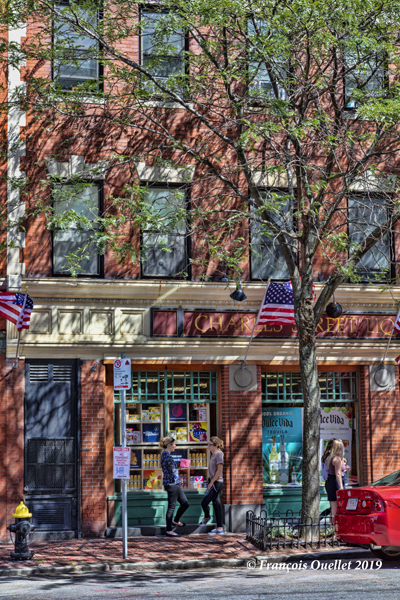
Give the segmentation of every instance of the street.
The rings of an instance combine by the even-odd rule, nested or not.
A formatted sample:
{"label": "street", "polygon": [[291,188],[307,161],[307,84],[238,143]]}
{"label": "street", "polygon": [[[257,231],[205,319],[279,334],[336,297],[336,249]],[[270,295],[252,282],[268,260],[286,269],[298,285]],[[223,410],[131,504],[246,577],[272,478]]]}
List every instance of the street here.
{"label": "street", "polygon": [[140,573],[127,572],[65,576],[44,576],[5,578],[0,580],[0,598],[16,600],[61,600],[94,598],[103,600],[114,599],[144,599],[156,597],[162,600],[186,600],[194,597],[198,600],[213,600],[232,599],[255,600],[261,598],[278,598],[282,600],[303,600],[311,598],[358,600],[398,600],[400,563],[382,563],[371,561],[358,561],[353,559],[340,561],[317,561],[304,563],[300,561],[293,568],[282,565],[265,565],[254,568],[203,570],[164,572],[149,571]]}

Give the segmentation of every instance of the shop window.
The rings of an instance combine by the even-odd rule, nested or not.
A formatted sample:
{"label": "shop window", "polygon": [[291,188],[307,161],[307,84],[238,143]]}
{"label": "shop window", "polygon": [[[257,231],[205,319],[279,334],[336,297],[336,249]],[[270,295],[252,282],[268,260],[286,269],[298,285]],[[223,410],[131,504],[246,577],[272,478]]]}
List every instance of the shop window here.
{"label": "shop window", "polygon": [[[265,280],[270,279],[277,280],[290,278],[289,271],[279,243],[275,236],[267,227],[262,224],[262,217],[256,217],[254,210],[250,222],[251,252],[251,278]],[[266,191],[262,193],[271,203],[274,208],[268,211],[271,218],[276,224],[279,229],[285,229],[292,227],[291,200],[290,196],[282,191],[276,192],[268,192]]]}
{"label": "shop window", "polygon": [[100,203],[100,191],[98,185],[90,185],[77,192],[74,187],[66,184],[53,190],[53,202],[55,214],[59,216],[71,214],[71,221],[67,226],[61,225],[53,234],[53,275],[71,275],[67,255],[74,255],[82,257],[77,274],[82,275],[99,276],[101,264],[95,243],[91,240],[99,213]]}
{"label": "shop window", "polygon": [[[299,403],[303,402],[301,383],[301,377],[299,372],[264,372],[262,375],[262,398],[264,403],[283,403],[281,402]],[[358,378],[356,372],[319,372],[318,376],[321,393],[321,403],[344,402],[354,402],[358,400]]]}
{"label": "shop window", "polygon": [[[264,487],[275,485],[302,486],[302,447],[303,401],[301,387],[300,372],[263,372],[262,377],[262,409],[263,479]],[[329,440],[334,437],[342,440],[345,447],[345,456],[351,469],[348,476],[348,484],[358,484],[357,449],[357,438],[355,428],[355,421],[358,396],[358,376],[356,372],[332,372],[319,372],[321,395],[320,455],[321,457]],[[325,482],[320,474],[321,486]]]}
{"label": "shop window", "polygon": [[[53,49],[57,52],[57,57],[53,62],[53,80],[57,81],[66,90],[73,90],[80,84],[99,81],[99,63],[98,59],[99,49],[98,42],[89,36],[75,30],[71,24],[64,22],[60,23],[55,20],[53,28]],[[98,18],[97,14],[91,14],[86,10],[75,5],[74,10],[79,19],[83,24],[87,24],[89,28],[96,29]],[[68,10],[68,4],[60,4],[56,7],[60,10]]]}
{"label": "shop window", "polygon": [[166,186],[150,187],[146,195],[146,203],[148,214],[146,225],[142,232],[142,275],[146,277],[166,277],[183,276],[187,265],[186,199],[184,190]]}
{"label": "shop window", "polygon": [[[183,29],[178,27],[174,29],[172,21],[171,15],[161,12],[156,12],[149,10],[141,10],[142,29],[141,34],[141,61],[143,66],[158,80],[164,85],[175,88],[174,82],[174,78],[185,72],[185,62],[184,58],[185,44],[185,35]],[[145,85],[149,90],[158,93],[151,81]]]}
{"label": "shop window", "polygon": [[365,195],[355,195],[349,198],[348,202],[349,234],[349,241],[353,244],[355,249],[362,248],[367,236],[377,228],[379,232],[377,238],[376,244],[365,254],[356,266],[356,271],[362,280],[367,281],[375,280],[379,282],[390,277],[391,256],[390,258],[390,238],[388,233],[380,238],[380,233],[379,229],[387,220],[389,215],[388,202],[384,197]]}
{"label": "shop window", "polygon": [[[126,393],[127,411],[126,429],[127,435],[127,445],[131,447],[131,476],[128,482],[128,491],[162,491],[162,474],[160,462],[162,450],[158,445],[161,438],[170,435],[176,439],[177,448],[173,454],[184,489],[205,489],[208,476],[208,466],[209,456],[207,445],[210,436],[217,434],[217,374],[213,372],[173,372],[161,371],[157,372],[135,371],[132,375],[132,390]],[[115,411],[115,444],[120,446],[121,416],[119,392],[114,395]],[[181,467],[181,459],[190,460],[190,466]],[[120,491],[120,483],[116,479],[116,492]]]}

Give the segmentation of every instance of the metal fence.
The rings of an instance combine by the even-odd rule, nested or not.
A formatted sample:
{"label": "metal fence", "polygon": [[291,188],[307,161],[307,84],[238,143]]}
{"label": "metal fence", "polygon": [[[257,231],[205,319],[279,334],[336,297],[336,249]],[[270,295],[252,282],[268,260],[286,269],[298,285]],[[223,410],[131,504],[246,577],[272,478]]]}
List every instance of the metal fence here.
{"label": "metal fence", "polygon": [[334,537],[334,528],[331,515],[322,514],[318,523],[312,523],[311,518],[307,519],[305,523],[302,523],[300,516],[295,516],[291,510],[287,511],[286,516],[282,517],[278,514],[274,513],[274,517],[267,517],[266,511],[262,510],[260,516],[256,516],[253,511],[246,512],[246,539],[262,550],[288,548],[314,547],[316,548],[334,546],[339,546],[342,544]]}

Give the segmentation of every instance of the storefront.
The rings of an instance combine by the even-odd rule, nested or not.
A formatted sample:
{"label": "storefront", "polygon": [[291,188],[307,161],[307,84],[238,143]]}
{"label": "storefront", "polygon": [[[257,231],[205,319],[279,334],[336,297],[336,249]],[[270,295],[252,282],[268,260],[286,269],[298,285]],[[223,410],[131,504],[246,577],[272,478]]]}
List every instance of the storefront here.
{"label": "storefront", "polygon": [[[190,503],[186,523],[198,523],[208,472],[207,440],[215,434],[225,442],[224,486],[225,524],[229,531],[243,531],[247,509],[258,513],[265,506],[269,515],[285,516],[288,509],[297,515],[301,507],[303,412],[296,332],[293,327],[265,326],[252,341],[246,366],[252,376],[244,386],[236,377],[247,348],[264,289],[262,284],[248,284],[246,308],[233,304],[223,283],[178,282],[158,284],[142,281],[85,281],[84,287],[58,280],[39,279],[28,282],[36,304],[30,330],[22,335],[18,369],[12,369],[17,346],[17,331],[8,327],[5,390],[7,410],[5,455],[17,474],[2,474],[9,487],[2,508],[10,523],[16,499],[26,495],[41,531],[67,536],[115,534],[121,523],[121,493],[118,480],[114,482],[112,464],[113,446],[120,443],[120,400],[113,390],[113,362],[123,351],[132,362],[132,390],[128,397],[127,438],[132,451],[131,477],[128,487],[128,525],[139,534],[165,525],[166,493],[162,487],[159,439],[173,432],[177,440],[176,463],[190,459],[190,466],[180,468],[181,480]],[[349,311],[336,321],[324,316],[317,328],[317,348],[321,393],[321,453],[326,441],[334,436],[343,439],[351,472],[350,485],[365,484],[398,469],[400,413],[398,370],[393,360],[400,352],[398,340],[393,339],[387,357],[388,381],[383,387],[373,376],[384,354],[395,313],[390,294],[368,286],[355,293],[353,286],[338,291],[338,299]],[[321,511],[328,507],[324,488],[321,484]],[[67,458],[64,448],[67,437],[72,449]],[[33,456],[32,446],[47,449]],[[5,540],[7,533],[4,526],[1,534]],[[55,460],[54,447],[61,455]],[[369,312],[361,311],[366,302]]]}
{"label": "storefront", "polygon": [[[219,370],[158,370],[132,370],[132,390],[127,395],[127,443],[131,448],[131,476],[128,482],[128,526],[162,525],[165,521],[166,495],[163,490],[160,458],[162,450],[159,445],[160,438],[169,435],[175,437],[178,446],[173,454],[181,479],[182,486],[189,499],[191,507],[188,516],[198,520],[201,514],[200,504],[208,476],[208,461],[207,442],[210,436],[219,434],[218,417]],[[299,513],[301,509],[303,421],[303,401],[299,371],[267,370],[261,369],[262,409],[262,433],[253,431],[256,438],[262,440],[262,475],[263,499],[268,516],[282,516]],[[342,439],[350,468],[347,485],[358,485],[359,463],[358,421],[359,375],[356,367],[332,371],[320,371],[319,378],[321,390],[321,455],[331,437]],[[121,493],[120,480],[115,480],[114,495],[108,496],[108,502],[114,506],[114,523],[117,528],[121,523]],[[114,444],[119,446],[121,429],[119,393],[114,393]],[[324,487],[324,481],[320,473],[321,512],[329,507]],[[190,467],[180,468],[181,459],[190,460]]]}
{"label": "storefront", "polygon": [[[190,502],[190,508],[187,514],[188,522],[198,522],[201,511],[200,504],[207,487],[209,454],[207,444],[210,437],[218,434],[218,373],[214,370],[181,370],[173,371],[165,370],[132,370],[132,389],[127,394],[127,408],[126,429],[127,445],[131,447],[131,476],[127,483],[128,495],[128,526],[165,525],[166,495],[163,489],[161,465],[160,461],[162,450],[158,444],[163,437],[171,436],[176,439],[177,447],[172,455],[179,471],[182,486]],[[108,497],[108,502],[114,505],[115,514],[114,519],[116,528],[121,525],[121,480],[115,480],[114,495]],[[120,396],[117,391],[114,395],[114,445],[120,445],[121,423]],[[180,467],[182,458],[190,462],[190,466],[184,468]]]}
{"label": "storefront", "polygon": [[[263,495],[268,516],[283,516],[300,513],[301,508],[302,464],[303,421],[303,401],[299,371],[263,371],[262,375],[263,461]],[[358,370],[354,367],[346,367],[346,370],[319,371],[319,380],[321,395],[320,455],[322,455],[330,438],[342,439],[345,447],[345,456],[350,467],[347,486],[358,485],[359,463],[359,449],[357,425],[358,418],[359,382]],[[324,481],[320,472],[320,499],[321,512],[329,507],[324,485]]]}

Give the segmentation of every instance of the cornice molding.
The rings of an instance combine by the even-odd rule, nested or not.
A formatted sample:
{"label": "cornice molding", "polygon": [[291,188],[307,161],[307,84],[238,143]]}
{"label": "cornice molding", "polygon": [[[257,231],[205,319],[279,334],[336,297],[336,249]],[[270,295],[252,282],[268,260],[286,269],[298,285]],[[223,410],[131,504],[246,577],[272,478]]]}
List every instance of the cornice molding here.
{"label": "cornice molding", "polygon": [[[28,286],[30,295],[37,301],[41,300],[45,303],[62,301],[100,304],[107,301],[110,305],[157,306],[215,307],[243,311],[260,307],[265,289],[265,283],[259,282],[244,283],[244,288],[248,301],[241,303],[233,302],[228,296],[236,288],[233,282],[228,285],[218,282],[200,282],[145,280],[106,280],[51,278],[23,278],[23,285]],[[388,290],[382,292],[380,288],[370,285],[347,285],[339,288],[335,293],[335,297],[347,313],[352,308],[361,310],[369,309],[384,310],[396,314],[396,306],[393,298],[400,298],[400,286],[395,286]],[[317,297],[324,285],[316,283],[315,288]]]}

